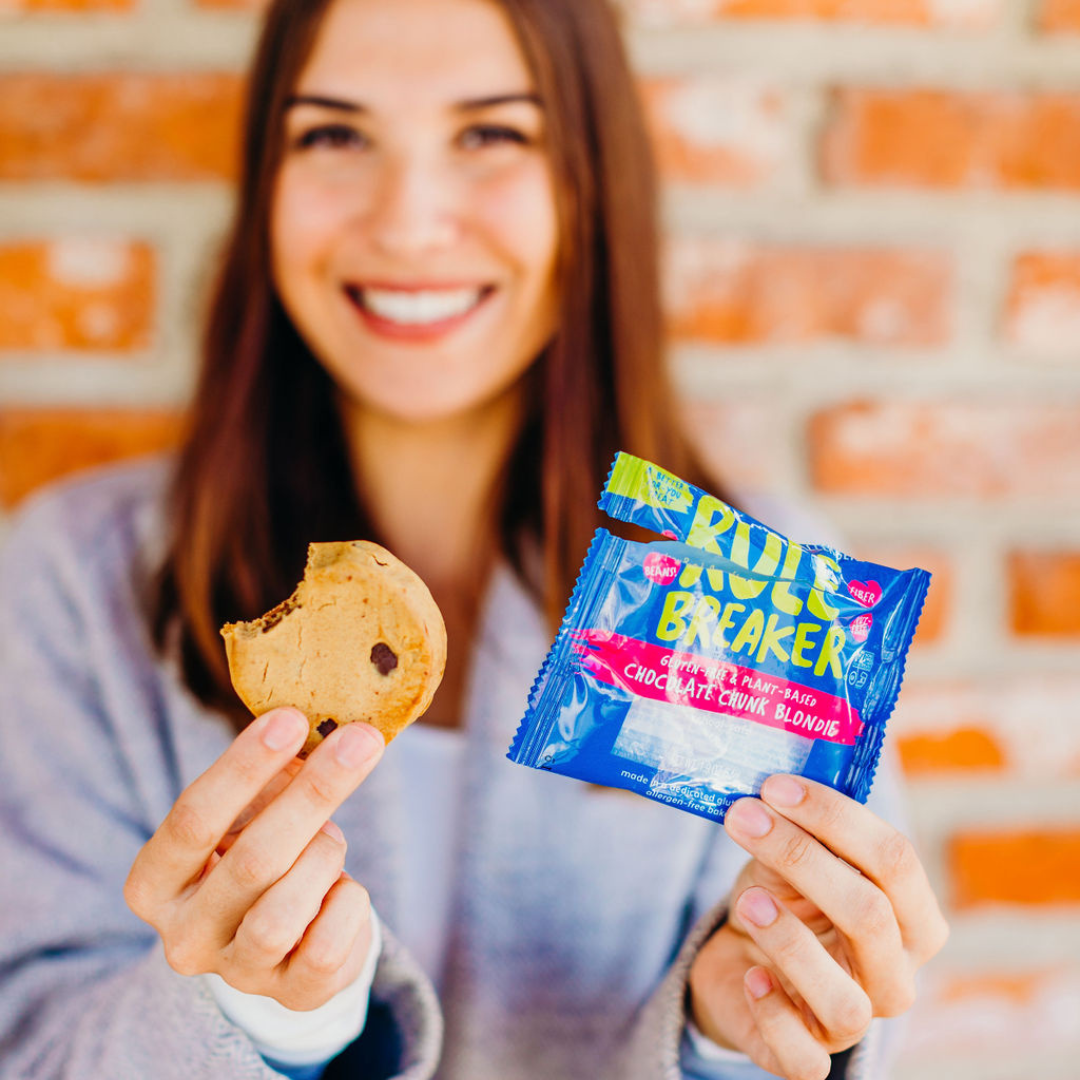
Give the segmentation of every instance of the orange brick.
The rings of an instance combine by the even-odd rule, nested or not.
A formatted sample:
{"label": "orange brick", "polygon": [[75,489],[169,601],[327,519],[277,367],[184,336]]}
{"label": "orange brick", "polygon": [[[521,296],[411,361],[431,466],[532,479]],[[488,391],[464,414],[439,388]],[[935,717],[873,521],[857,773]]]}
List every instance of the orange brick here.
{"label": "orange brick", "polygon": [[720,18],[747,20],[762,19],[842,21],[889,25],[983,27],[995,21],[1001,0],[864,0],[622,0],[622,5],[639,21],[653,25],[700,23]]}
{"label": "orange brick", "polygon": [[834,92],[832,117],[823,138],[822,169],[827,182],[838,185],[943,188],[984,188],[1077,190],[1080,186],[1080,93],[968,93],[929,89],[893,90],[847,88]]}
{"label": "orange brick", "polygon": [[217,73],[65,75],[28,73],[0,75],[0,180],[76,180],[80,181],[219,180],[231,178],[235,170],[241,101],[241,80],[238,75]]}
{"label": "orange brick", "polygon": [[810,464],[814,484],[822,491],[840,495],[873,495],[936,498],[959,496],[990,498],[1004,496],[1060,498],[1076,502],[1080,489],[1080,403],[916,401],[841,403],[813,416],[808,431]]}
{"label": "orange brick", "polygon": [[1017,677],[985,677],[965,683],[925,683],[909,675],[889,723],[889,737],[896,740],[905,764],[915,773],[997,768],[999,762],[1014,776],[1036,783],[1072,779],[1080,774],[1080,676],[1040,674]]}
{"label": "orange brick", "polygon": [[1049,33],[1073,33],[1080,32],[1080,0],[1044,0],[1039,14],[1038,23],[1039,29]]}
{"label": "orange brick", "polygon": [[1020,636],[1080,637],[1080,551],[1051,552],[1012,552],[1008,560],[1008,572],[1010,587],[1011,629]]}
{"label": "orange brick", "polygon": [[1063,827],[1059,829],[1028,829],[1005,832],[967,832],[954,835],[948,846],[949,866],[952,874],[954,904],[960,908],[991,903],[1034,905],[1080,904],[1080,828]]}
{"label": "orange brick", "polygon": [[640,86],[661,171],[668,180],[690,183],[740,187],[750,186],[774,175],[790,150],[791,132],[786,114],[786,101],[779,91],[739,80],[714,78],[651,79]]}
{"label": "orange brick", "polygon": [[1014,262],[1005,323],[1005,337],[1013,343],[1042,352],[1075,357],[1080,351],[1080,252],[1029,252],[1021,255]]}
{"label": "orange brick", "polygon": [[908,776],[955,772],[986,771],[1003,771],[1006,766],[1006,759],[1002,748],[990,733],[974,728],[959,728],[954,730],[931,734],[901,736],[896,740],[902,768]]}
{"label": "orange brick", "polygon": [[669,252],[666,280],[670,328],[675,337],[727,344],[766,343],[804,343],[835,338],[878,344],[917,346],[937,345],[948,338],[948,308],[952,282],[952,265],[947,255],[935,252],[858,249],[755,248],[745,243],[686,237],[675,242]]}
{"label": "orange brick", "polygon": [[182,418],[176,411],[155,409],[142,410],[117,408],[73,409],[28,409],[0,410],[0,505],[10,508],[35,489],[51,481],[81,469],[139,455],[157,452],[174,446],[180,437]]}
{"label": "orange brick", "polygon": [[102,349],[129,350],[145,348],[150,342],[155,286],[155,265],[152,250],[145,244],[105,240],[71,239],[0,246],[0,349],[38,350],[57,349]]}

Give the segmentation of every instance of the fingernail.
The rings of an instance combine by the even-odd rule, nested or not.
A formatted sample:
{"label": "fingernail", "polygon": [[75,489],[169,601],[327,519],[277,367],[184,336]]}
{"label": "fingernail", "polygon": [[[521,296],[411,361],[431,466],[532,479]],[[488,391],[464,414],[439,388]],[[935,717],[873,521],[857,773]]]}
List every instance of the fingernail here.
{"label": "fingernail", "polygon": [[321,827],[321,831],[325,833],[339,843],[345,843],[345,838],[343,832],[337,824],[330,819]]}
{"label": "fingernail", "polygon": [[359,723],[344,725],[335,743],[335,755],[338,762],[347,768],[351,769],[360,767],[383,749],[384,743],[380,735],[372,727]]}
{"label": "fingernail", "polygon": [[729,812],[728,819],[735,826],[736,830],[751,838],[759,838],[765,836],[770,830],[772,826],[772,819],[757,799],[747,798],[736,802]]}
{"label": "fingernail", "polygon": [[772,978],[766,970],[760,967],[752,967],[746,974],[744,980],[747,990],[755,1000],[760,999],[769,993],[772,988]]}
{"label": "fingernail", "polygon": [[779,912],[776,904],[770,895],[762,889],[750,889],[742,895],[738,902],[738,911],[741,916],[758,927],[766,927],[772,924],[778,916]]}
{"label": "fingernail", "polygon": [[302,730],[306,731],[307,723],[299,713],[291,709],[276,710],[268,720],[262,734],[262,742],[268,748],[274,751],[279,751],[287,748],[299,740]]}
{"label": "fingernail", "polygon": [[788,807],[793,807],[797,805],[805,798],[807,788],[792,777],[785,775],[775,775],[768,778],[763,785],[762,794],[771,802],[779,806]]}

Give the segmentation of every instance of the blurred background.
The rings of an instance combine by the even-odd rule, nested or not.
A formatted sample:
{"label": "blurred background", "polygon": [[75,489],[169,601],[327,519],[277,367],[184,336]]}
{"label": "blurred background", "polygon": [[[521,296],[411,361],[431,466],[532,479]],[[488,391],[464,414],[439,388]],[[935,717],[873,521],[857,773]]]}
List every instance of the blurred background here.
{"label": "blurred background", "polygon": [[[1080,0],[623,0],[627,34],[665,175],[666,289],[678,383],[707,457],[731,480],[818,503],[863,557],[930,569],[936,577],[891,732],[909,780],[913,826],[955,928],[908,1029],[901,1080],[1076,1080],[1080,1062]],[[0,537],[16,505],[40,484],[79,468],[171,445],[192,380],[205,284],[230,203],[242,74],[257,28],[259,3],[242,0],[0,0]]]}

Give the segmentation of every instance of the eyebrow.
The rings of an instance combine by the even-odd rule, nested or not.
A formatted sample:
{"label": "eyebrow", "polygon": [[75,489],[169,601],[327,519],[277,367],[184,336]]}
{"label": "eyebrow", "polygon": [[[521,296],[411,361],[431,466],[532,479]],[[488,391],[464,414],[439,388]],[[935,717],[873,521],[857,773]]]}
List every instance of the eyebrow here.
{"label": "eyebrow", "polygon": [[[285,109],[303,105],[309,105],[356,114],[370,113],[370,109],[362,103],[315,94],[290,95],[285,102]],[[521,102],[530,103],[542,108],[542,102],[537,94],[524,92],[508,93],[457,102],[453,107],[456,111],[473,111],[504,104]]]}

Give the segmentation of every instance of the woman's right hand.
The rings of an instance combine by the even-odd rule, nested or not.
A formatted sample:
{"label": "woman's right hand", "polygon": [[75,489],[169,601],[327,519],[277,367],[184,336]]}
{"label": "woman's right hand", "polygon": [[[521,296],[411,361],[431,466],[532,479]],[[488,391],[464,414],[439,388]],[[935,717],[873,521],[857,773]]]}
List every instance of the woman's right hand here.
{"label": "woman's right hand", "polygon": [[283,707],[262,715],[243,731],[219,759],[183,791],[167,816],[136,857],[123,892],[132,911],[159,931],[169,965],[180,974],[216,973],[239,991],[272,997],[288,1008],[305,1011],[319,1007],[359,976],[371,941],[370,906],[366,890],[344,872],[345,839],[329,816],[373,770],[384,749],[383,736],[369,724],[353,723],[339,727],[302,762],[294,757],[305,741],[309,724],[297,710]]}

